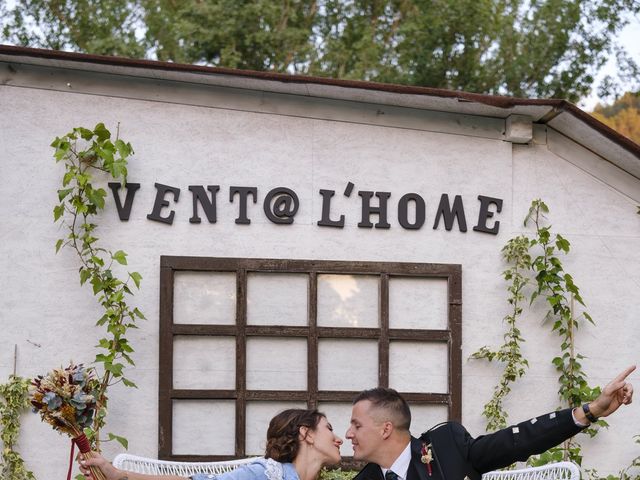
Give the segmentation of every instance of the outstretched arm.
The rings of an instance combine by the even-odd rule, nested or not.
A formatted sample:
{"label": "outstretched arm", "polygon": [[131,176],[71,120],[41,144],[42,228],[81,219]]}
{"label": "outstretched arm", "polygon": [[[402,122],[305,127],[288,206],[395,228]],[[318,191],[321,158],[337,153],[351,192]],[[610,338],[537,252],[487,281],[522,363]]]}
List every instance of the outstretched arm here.
{"label": "outstretched arm", "polygon": [[[549,413],[507,428],[473,439],[460,427],[455,444],[466,445],[470,460],[475,469],[482,473],[509,465],[517,460],[523,461],[533,454],[541,453],[558,444],[577,433],[590,423],[582,409],[578,407],[573,410],[573,418],[570,409]],[[632,403],[633,386],[625,380],[637,367],[629,366],[604,387],[599,397],[588,404],[590,412],[596,417],[605,417],[613,413],[622,405],[626,405]],[[573,419],[583,425],[577,426]]]}
{"label": "outstretched arm", "polygon": [[[588,404],[588,409],[595,418],[606,417],[613,413],[622,405],[627,405],[632,402],[633,392],[633,386],[625,380],[636,369],[636,365],[631,365],[619,374],[610,382],[606,385],[599,396],[594,400]],[[586,424],[590,423],[585,414],[581,408],[575,408],[574,414],[577,421]]]}
{"label": "outstretched arm", "polygon": [[80,458],[80,471],[85,475],[88,480],[95,480],[88,467],[91,466],[99,468],[105,476],[107,480],[186,480],[186,477],[181,477],[169,475],[151,475],[128,472],[117,469],[102,456],[94,453],[94,457],[85,459],[82,455]]}

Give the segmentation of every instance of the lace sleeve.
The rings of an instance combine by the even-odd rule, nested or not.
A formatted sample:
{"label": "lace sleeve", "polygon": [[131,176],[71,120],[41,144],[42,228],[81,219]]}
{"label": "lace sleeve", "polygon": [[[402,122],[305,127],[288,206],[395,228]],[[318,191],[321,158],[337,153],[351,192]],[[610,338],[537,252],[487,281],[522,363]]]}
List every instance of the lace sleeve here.
{"label": "lace sleeve", "polygon": [[264,473],[268,480],[284,480],[284,475],[283,468],[282,464],[270,458],[266,460],[265,471]]}

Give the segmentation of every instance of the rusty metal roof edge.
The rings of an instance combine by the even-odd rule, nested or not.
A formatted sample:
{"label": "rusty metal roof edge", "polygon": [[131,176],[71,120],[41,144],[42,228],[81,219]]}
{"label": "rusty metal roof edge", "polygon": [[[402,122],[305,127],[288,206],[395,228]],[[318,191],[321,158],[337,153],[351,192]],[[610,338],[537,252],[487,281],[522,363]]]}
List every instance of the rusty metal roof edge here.
{"label": "rusty metal roof edge", "polygon": [[366,81],[336,79],[328,77],[309,76],[208,66],[99,55],[7,45],[0,45],[0,55],[19,56],[123,67],[212,75],[220,75],[297,84],[312,84],[391,93],[409,95],[438,97],[477,103],[488,106],[506,109],[522,106],[547,106],[555,112],[549,119],[563,112],[569,113],[578,120],[588,125],[608,139],[634,155],[640,160],[640,145],[602,123],[594,117],[568,101],[560,99],[534,99],[482,94],[428,87],[381,83]]}

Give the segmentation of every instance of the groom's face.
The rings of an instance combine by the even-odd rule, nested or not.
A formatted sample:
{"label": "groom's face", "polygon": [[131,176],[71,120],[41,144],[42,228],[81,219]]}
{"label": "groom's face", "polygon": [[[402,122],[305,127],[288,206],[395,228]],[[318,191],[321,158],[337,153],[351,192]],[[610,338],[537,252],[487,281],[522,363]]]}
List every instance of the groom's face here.
{"label": "groom's face", "polygon": [[383,440],[384,424],[375,418],[375,412],[372,412],[371,403],[369,400],[363,400],[353,405],[351,421],[350,426],[345,435],[347,439],[351,440],[353,448],[353,456],[355,460],[366,461],[377,463],[376,459],[383,446]]}

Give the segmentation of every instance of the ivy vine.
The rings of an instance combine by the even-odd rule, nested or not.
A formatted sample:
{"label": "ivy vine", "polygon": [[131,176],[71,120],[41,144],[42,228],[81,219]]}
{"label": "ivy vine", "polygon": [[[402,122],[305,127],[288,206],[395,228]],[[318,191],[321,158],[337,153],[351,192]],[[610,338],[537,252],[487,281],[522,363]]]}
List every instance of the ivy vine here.
{"label": "ivy vine", "polygon": [[[536,238],[531,240],[531,247],[538,247],[539,254],[532,260],[532,269],[535,273],[536,288],[531,295],[531,303],[538,297],[544,298],[549,306],[544,319],[552,323],[552,331],[556,332],[561,339],[560,355],[553,358],[552,363],[560,374],[558,381],[560,385],[558,392],[560,399],[569,407],[575,407],[600,395],[600,387],[590,387],[580,361],[585,357],[576,351],[575,333],[583,320],[596,324],[584,308],[580,314],[576,316],[575,301],[585,307],[579,288],[574,282],[572,276],[566,272],[558,255],[559,251],[565,254],[570,252],[570,242],[559,234],[552,235],[550,226],[543,226],[544,217],[549,211],[548,207],[541,199],[533,200],[525,221],[525,226],[532,222],[536,230]],[[581,448],[574,436],[561,445],[530,461],[533,466],[550,461],[569,460],[581,466],[582,459]],[[595,425],[583,431],[592,437],[597,433]],[[601,426],[608,426],[604,420],[600,420],[596,423]]]}
{"label": "ivy vine", "polygon": [[[131,355],[134,351],[126,336],[129,329],[137,328],[136,321],[145,317],[138,309],[127,304],[127,297],[133,294],[132,286],[139,288],[142,276],[137,272],[127,272],[122,279],[117,276],[116,267],[127,265],[127,254],[121,250],[113,252],[100,246],[96,234],[97,224],[90,219],[105,208],[106,191],[93,185],[93,173],[105,174],[122,183],[126,184],[128,159],[133,153],[132,146],[117,137],[112,141],[110,131],[101,122],[92,129],[77,127],[62,137],[56,137],[51,145],[55,150],[54,157],[57,162],[64,162],[65,171],[62,181],[62,188],[58,190],[58,203],[54,209],[54,222],[60,222],[68,232],[66,236],[56,241],[56,253],[62,248],[70,248],[76,252],[81,264],[79,270],[80,284],[89,283],[104,312],[95,324],[106,328],[106,335],[98,341],[99,352],[94,361],[103,368],[95,372],[101,383],[98,391],[96,414],[91,428],[84,430],[94,450],[100,451],[100,430],[104,427],[107,410],[107,391],[113,384],[122,383],[128,387],[135,387],[134,382],[124,376],[125,365],[135,365]],[[108,439],[118,441],[127,449],[127,440],[109,432]]]}
{"label": "ivy vine", "polygon": [[[566,406],[575,407],[598,396],[601,389],[590,387],[581,364],[583,357],[576,349],[575,332],[583,321],[594,323],[587,311],[578,287],[570,274],[565,271],[559,255],[569,254],[570,242],[559,234],[552,234],[550,225],[545,225],[545,214],[549,213],[548,207],[541,199],[533,201],[524,222],[525,226],[533,224],[535,228],[535,238],[524,235],[511,239],[503,249],[503,257],[511,266],[502,274],[509,283],[508,290],[509,294],[508,301],[512,308],[511,313],[504,318],[508,329],[504,335],[505,343],[496,351],[484,346],[471,356],[491,361],[496,360],[504,364],[504,370],[491,398],[484,408],[483,414],[487,419],[487,431],[506,427],[507,414],[503,408],[503,401],[511,390],[511,384],[524,375],[528,362],[521,354],[520,345],[524,341],[517,326],[517,321],[522,311],[522,303],[528,299],[531,305],[536,299],[544,299],[548,308],[544,318],[560,338],[560,354],[551,360],[559,375],[559,398]],[[539,456],[529,460],[530,464],[536,466],[555,461],[571,460],[580,466],[582,459],[581,448],[578,442],[573,438]],[[593,426],[584,431],[592,437],[597,433],[597,429]],[[583,307],[581,313],[576,315],[575,301]],[[598,420],[598,426],[608,426],[604,420]]]}
{"label": "ivy vine", "polygon": [[9,376],[8,382],[0,385],[0,439],[4,446],[1,457],[0,468],[1,478],[15,480],[35,480],[34,474],[26,468],[22,457],[15,449],[19,435],[20,425],[20,414],[29,408],[28,389],[30,381],[14,374]]}
{"label": "ivy vine", "polygon": [[473,354],[472,358],[492,361],[497,360],[505,365],[502,375],[494,390],[491,400],[485,405],[482,413],[487,419],[487,431],[494,431],[507,427],[508,414],[503,407],[503,401],[511,390],[511,384],[524,375],[529,362],[521,354],[520,345],[524,340],[517,325],[517,320],[523,311],[522,304],[526,298],[524,292],[525,287],[530,283],[530,279],[526,276],[531,267],[531,258],[529,254],[530,240],[523,235],[509,240],[502,250],[502,256],[511,266],[503,272],[503,277],[510,284],[507,288],[509,293],[508,302],[511,307],[511,312],[503,319],[507,326],[503,345],[497,350],[492,350],[485,346]]}

